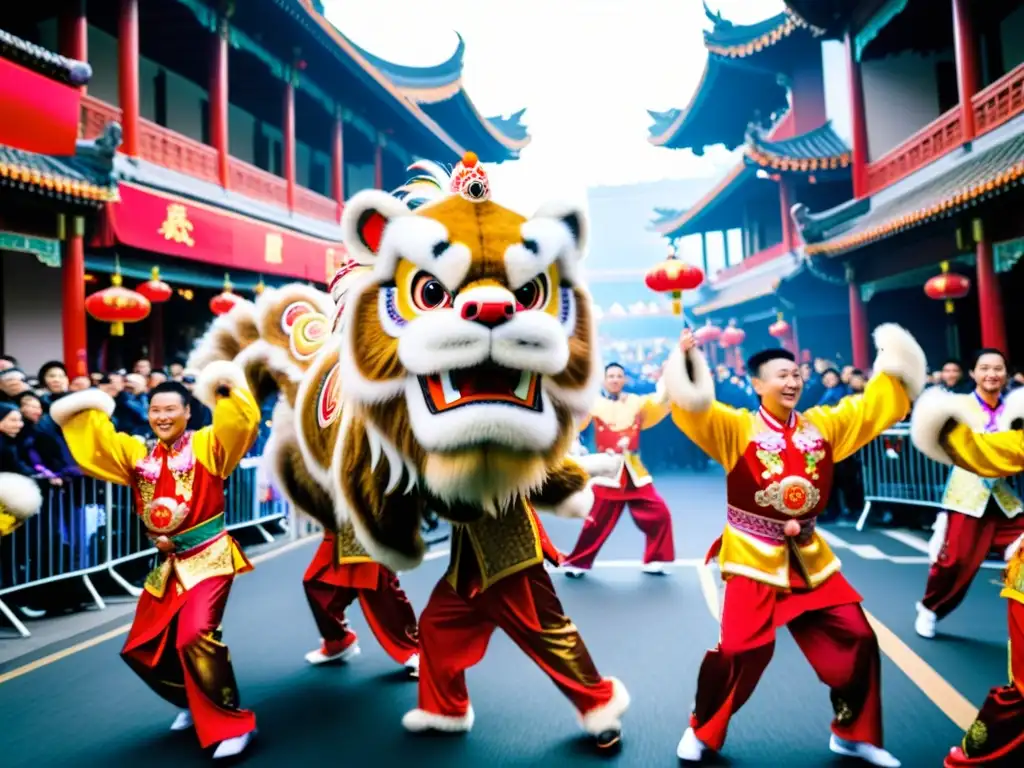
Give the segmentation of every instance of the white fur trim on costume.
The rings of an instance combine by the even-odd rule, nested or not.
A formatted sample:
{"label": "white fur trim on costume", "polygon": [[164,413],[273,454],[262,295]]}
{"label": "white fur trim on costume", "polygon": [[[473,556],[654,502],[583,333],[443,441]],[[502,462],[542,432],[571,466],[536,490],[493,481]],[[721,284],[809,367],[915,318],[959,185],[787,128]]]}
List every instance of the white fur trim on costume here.
{"label": "white fur trim on costume", "polygon": [[937,562],[940,554],[944,545],[948,528],[948,521],[949,513],[944,511],[938,514],[933,529],[933,534],[929,542],[928,549],[929,561],[932,565]]}
{"label": "white fur trim on costume", "polygon": [[1024,388],[1018,388],[1009,393],[1005,398],[1002,412],[999,418],[999,424],[1001,429],[1006,430],[1012,429],[1015,421],[1024,419]]}
{"label": "white fur trim on costume", "polygon": [[612,684],[612,697],[608,702],[585,713],[580,716],[581,727],[589,734],[595,736],[610,730],[621,730],[621,717],[630,706],[630,696],[624,685],[617,678],[607,678]]}
{"label": "white fur trim on costume", "polygon": [[696,348],[690,350],[687,356],[694,374],[692,380],[684,360],[682,351],[678,346],[673,349],[667,361],[662,378],[666,394],[671,402],[688,412],[699,413],[710,408],[715,398],[715,385],[711,371],[703,354]]}
{"label": "white fur trim on costume", "polygon": [[91,388],[63,396],[51,404],[49,415],[61,428],[73,417],[79,413],[89,410],[99,410],[109,417],[113,414],[116,404],[113,398],[104,392],[98,389]]}
{"label": "white fur trim on costume", "polygon": [[573,460],[592,478],[599,477],[616,478],[622,469],[622,454],[609,454],[602,452],[590,454],[573,456]]}
{"label": "white fur trim on costume", "polygon": [[451,733],[461,733],[468,732],[472,729],[475,719],[475,714],[471,705],[464,716],[459,717],[436,714],[417,708],[406,713],[402,719],[402,724],[405,729],[411,732],[437,731]]}
{"label": "white fur trim on costume", "polygon": [[1007,563],[1012,559],[1024,543],[1024,534],[1023,534],[1008,546],[1004,552],[1004,559]]}
{"label": "white fur trim on costume", "polygon": [[910,400],[916,400],[923,390],[927,381],[927,361],[924,351],[910,333],[897,324],[887,323],[877,327],[872,335],[877,351],[876,358],[872,369],[874,373],[885,373],[901,380]]}
{"label": "white fur trim on costume", "polygon": [[927,457],[942,464],[952,465],[953,461],[939,442],[942,431],[950,420],[969,425],[975,420],[969,400],[963,396],[949,393],[937,387],[925,391],[918,399],[913,409],[911,420],[910,434],[914,446]]}
{"label": "white fur trim on costume", "polygon": [[209,363],[201,370],[194,387],[194,394],[197,399],[212,410],[216,403],[216,389],[220,384],[225,383],[234,388],[246,391],[250,391],[243,369],[234,362],[221,360]]}
{"label": "white fur trim on costume", "polygon": [[[549,201],[541,206],[530,220],[522,224],[521,231],[524,238],[533,239],[538,244],[541,258],[553,248],[557,249],[553,255],[558,258],[563,277],[573,283],[579,285],[582,281],[580,263],[585,256],[589,240],[590,230],[589,219],[585,211],[577,205],[566,201]],[[553,221],[560,226],[560,230],[543,225]],[[509,252],[506,251],[506,267],[509,268]],[[548,264],[553,259],[548,256]],[[511,269],[508,277],[512,278]]]}
{"label": "white fur trim on costume", "polygon": [[[581,490],[572,494],[550,510],[556,516],[565,518],[584,519],[588,517],[594,505],[595,495],[592,487],[589,483]],[[545,509],[539,505],[537,509]]]}
{"label": "white fur trim on costume", "polygon": [[250,345],[237,356],[233,362],[243,370],[247,370],[253,363],[259,362],[274,375],[284,375],[293,382],[297,382],[303,378],[304,372],[285,349],[270,344],[266,341],[261,339]]}
{"label": "white fur trim on costume", "polygon": [[24,476],[5,472],[0,474],[0,512],[13,516],[16,520],[23,521],[38,513],[43,503],[42,495],[38,484],[33,480]]}

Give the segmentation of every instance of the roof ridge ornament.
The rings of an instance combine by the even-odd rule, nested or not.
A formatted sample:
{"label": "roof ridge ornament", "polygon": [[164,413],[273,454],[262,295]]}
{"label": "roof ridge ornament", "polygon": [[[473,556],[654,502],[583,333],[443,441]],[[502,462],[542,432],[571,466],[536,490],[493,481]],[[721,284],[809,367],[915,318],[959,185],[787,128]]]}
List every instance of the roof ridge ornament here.
{"label": "roof ridge ornament", "polygon": [[733,26],[732,22],[728,21],[722,16],[721,11],[717,12],[712,12],[707,4],[706,0],[703,0],[703,8],[706,16],[713,24],[716,27],[728,28]]}

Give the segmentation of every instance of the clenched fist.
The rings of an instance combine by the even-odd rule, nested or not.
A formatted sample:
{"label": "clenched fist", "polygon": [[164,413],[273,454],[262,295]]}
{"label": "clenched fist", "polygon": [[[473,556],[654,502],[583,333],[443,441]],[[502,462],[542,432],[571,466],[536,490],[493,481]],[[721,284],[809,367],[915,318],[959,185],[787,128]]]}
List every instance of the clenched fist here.
{"label": "clenched fist", "polygon": [[688,328],[684,328],[680,335],[679,346],[681,350],[684,354],[695,348],[697,346],[697,342],[693,335],[692,331]]}

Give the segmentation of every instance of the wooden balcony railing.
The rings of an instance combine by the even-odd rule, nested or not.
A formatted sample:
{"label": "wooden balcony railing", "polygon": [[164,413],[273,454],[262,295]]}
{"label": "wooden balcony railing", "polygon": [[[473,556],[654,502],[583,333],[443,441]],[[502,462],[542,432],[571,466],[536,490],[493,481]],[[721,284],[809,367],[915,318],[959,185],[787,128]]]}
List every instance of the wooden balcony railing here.
{"label": "wooden balcony railing", "polygon": [[996,128],[1024,111],[1024,62],[998,80],[976,94],[972,101],[977,136]]}
{"label": "wooden balcony railing", "polygon": [[866,194],[873,195],[960,146],[962,142],[962,134],[959,105],[920,130],[898,146],[877,160],[868,164],[867,169],[868,180]]}
{"label": "wooden balcony railing", "polygon": [[[217,153],[213,147],[141,118],[139,124],[139,153],[142,158],[163,167],[219,185]],[[282,178],[232,156],[229,160],[229,186],[231,190],[246,196],[287,210],[287,181]],[[84,139],[97,138],[107,123],[121,120],[121,109],[87,95],[82,98],[81,134]],[[337,222],[337,206],[334,200],[302,187],[297,187],[295,212],[320,220]]]}

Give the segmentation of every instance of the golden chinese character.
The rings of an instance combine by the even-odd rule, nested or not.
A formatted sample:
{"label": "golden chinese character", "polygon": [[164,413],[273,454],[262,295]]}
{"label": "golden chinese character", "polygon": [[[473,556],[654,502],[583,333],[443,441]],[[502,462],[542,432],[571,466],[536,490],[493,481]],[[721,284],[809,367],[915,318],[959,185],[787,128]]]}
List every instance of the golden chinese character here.
{"label": "golden chinese character", "polygon": [[168,240],[191,247],[196,244],[191,235],[194,226],[187,216],[187,210],[185,206],[180,204],[170,204],[167,208],[167,215],[158,232]]}
{"label": "golden chinese character", "polygon": [[265,263],[278,264],[283,263],[283,238],[281,234],[273,233],[267,233],[265,243]]}

